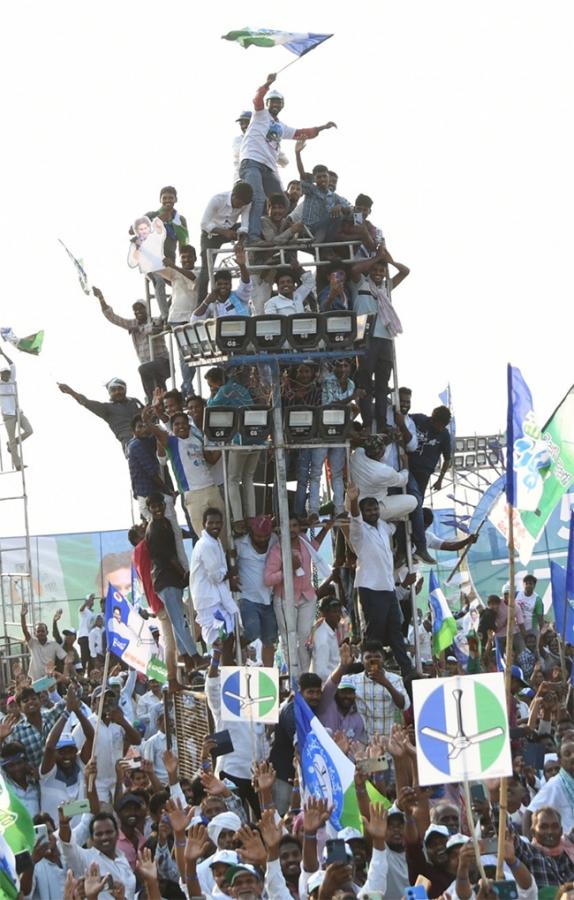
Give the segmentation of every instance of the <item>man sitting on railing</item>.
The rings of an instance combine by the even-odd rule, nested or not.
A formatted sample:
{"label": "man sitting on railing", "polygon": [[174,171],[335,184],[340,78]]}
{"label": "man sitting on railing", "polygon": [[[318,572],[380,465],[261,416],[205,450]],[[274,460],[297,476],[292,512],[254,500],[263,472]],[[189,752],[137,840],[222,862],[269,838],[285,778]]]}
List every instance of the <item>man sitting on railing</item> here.
{"label": "man sitting on railing", "polygon": [[215,288],[200,304],[196,309],[191,318],[192,323],[206,319],[218,318],[228,316],[249,316],[251,313],[249,305],[252,289],[252,284],[249,273],[245,264],[245,251],[242,246],[238,244],[235,251],[235,258],[240,270],[241,280],[236,290],[232,290],[232,273],[228,270],[218,270],[215,275]]}
{"label": "man sitting on railing", "polygon": [[[314,289],[315,279],[313,272],[304,272],[301,267],[291,269],[282,269],[278,271],[275,279],[278,293],[265,303],[264,311],[266,315],[277,314],[286,316],[308,312],[306,302],[309,295]],[[300,276],[300,286],[296,288],[295,273]]]}
{"label": "man sitting on railing", "polygon": [[312,233],[317,243],[322,243],[335,240],[341,225],[342,217],[351,212],[352,208],[348,200],[329,189],[329,171],[326,165],[315,165],[312,174],[306,173],[302,161],[301,153],[307,143],[303,140],[296,143],[296,157],[298,170],[301,178],[302,192],[304,196],[303,217],[303,223]]}
{"label": "man sitting on railing", "polygon": [[[277,193],[270,196],[268,203],[268,215],[262,217],[262,245],[269,246],[269,250],[256,254],[257,265],[269,264],[270,268],[259,271],[253,276],[254,286],[252,301],[252,306],[255,314],[263,314],[265,302],[271,297],[272,285],[275,279],[277,266],[282,265],[281,254],[276,250],[272,249],[273,245],[282,246],[295,241],[305,229],[302,222],[292,223],[288,213],[288,199],[284,193]],[[284,255],[284,263],[288,265],[296,264],[297,260],[296,251],[287,251]]]}
{"label": "man sitting on railing", "polygon": [[209,272],[207,262],[207,249],[219,249],[224,244],[230,242],[234,243],[238,240],[244,240],[247,232],[253,192],[252,186],[242,181],[238,181],[231,191],[214,195],[209,202],[201,220],[201,263],[202,267],[197,290],[197,297],[200,302],[204,300],[207,292],[209,280]]}

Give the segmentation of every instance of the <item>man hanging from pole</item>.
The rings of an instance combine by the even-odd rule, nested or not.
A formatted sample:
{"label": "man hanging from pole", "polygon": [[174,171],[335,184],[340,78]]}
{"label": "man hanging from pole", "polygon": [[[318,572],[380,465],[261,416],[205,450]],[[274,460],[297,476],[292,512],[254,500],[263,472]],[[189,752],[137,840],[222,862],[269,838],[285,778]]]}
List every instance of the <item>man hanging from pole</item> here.
{"label": "man hanging from pole", "polygon": [[0,407],[8,436],[8,449],[12,461],[12,465],[15,470],[20,470],[22,466],[19,447],[24,440],[33,434],[33,429],[23,412],[18,406],[16,376],[16,369],[14,364],[0,347],[0,355],[4,358],[0,363]]}

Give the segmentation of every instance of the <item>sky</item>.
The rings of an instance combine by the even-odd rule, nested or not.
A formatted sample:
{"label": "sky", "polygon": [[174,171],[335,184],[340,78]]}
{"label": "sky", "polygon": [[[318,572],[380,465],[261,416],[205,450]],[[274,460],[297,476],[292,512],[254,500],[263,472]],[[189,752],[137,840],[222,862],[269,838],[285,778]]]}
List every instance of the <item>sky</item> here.
{"label": "sky", "polygon": [[[294,31],[334,32],[333,38],[280,74],[275,87],[286,95],[282,121],[299,128],[336,120],[339,129],[323,132],[305,151],[309,167],[321,161],[340,173],[339,191],[352,200],[361,191],[374,198],[372,221],[383,229],[390,252],[412,271],[393,297],[405,331],[397,340],[399,381],[413,388],[413,411],[430,412],[450,381],[459,434],[490,433],[505,428],[505,364],[519,365],[532,391],[541,424],[572,384],[570,273],[573,147],[571,49],[574,6],[567,0],[542,5],[531,0],[434,0],[365,0],[355,18],[352,5],[294,0],[270,13],[270,4],[251,0],[243,12],[237,3],[153,2],[80,4],[65,0],[50,4],[23,0],[9,9],[2,57],[4,209],[1,230],[4,261],[0,322],[22,336],[43,328],[47,334],[40,358],[16,355],[21,404],[36,432],[25,444],[31,534],[122,528],[131,525],[129,476],[120,446],[105,424],[56,389],[59,380],[92,398],[106,399],[104,384],[112,375],[124,377],[131,395],[143,395],[130,337],[104,320],[96,300],[81,293],[73,267],[58,242],[60,237],[84,263],[89,277],[119,314],[129,314],[132,302],[143,296],[143,278],[127,267],[127,228],[136,216],[156,206],[161,185],[174,183],[179,193],[178,208],[189,220],[192,242],[199,246],[199,221],[210,195],[232,187],[231,143],[238,127],[234,122],[268,74],[295,59],[284,48],[245,49],[221,40],[221,33],[248,25]],[[18,504],[1,503],[0,536],[21,532]],[[282,173],[285,183],[296,175],[293,143],[282,146],[292,162]],[[4,475],[2,497],[12,492],[15,476]]]}

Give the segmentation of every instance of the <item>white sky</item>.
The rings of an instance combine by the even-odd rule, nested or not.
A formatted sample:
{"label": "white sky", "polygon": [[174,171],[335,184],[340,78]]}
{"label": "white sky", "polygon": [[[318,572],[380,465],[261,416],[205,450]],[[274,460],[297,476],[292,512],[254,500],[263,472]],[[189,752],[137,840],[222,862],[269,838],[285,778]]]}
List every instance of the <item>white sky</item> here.
{"label": "white sky", "polygon": [[[127,227],[134,217],[155,206],[162,184],[177,185],[180,209],[190,222],[192,242],[199,246],[199,220],[210,195],[232,186],[230,145],[238,127],[233,122],[266,76],[294,58],[282,48],[242,50],[219,35],[247,24],[297,31],[335,32],[335,37],[280,75],[276,87],[287,96],[283,121],[300,128],[336,119],[339,128],[322,134],[306,150],[307,163],[324,162],[340,173],[339,190],[352,200],[360,190],[375,198],[372,220],[383,228],[390,251],[412,271],[394,298],[405,329],[397,344],[400,380],[414,388],[414,411],[429,411],[450,379],[459,434],[504,428],[506,362],[520,366],[531,388],[541,423],[572,383],[570,257],[573,229],[571,40],[574,8],[569,0],[542,4],[528,0],[434,0],[368,0],[359,5],[293,1],[271,13],[269,2],[230,3],[153,2],[45,3],[20,0],[5,17],[5,43],[0,65],[3,86],[3,282],[0,322],[22,336],[44,327],[47,336],[40,359],[17,354],[21,402],[36,432],[26,445],[31,534],[121,528],[130,524],[129,476],[120,448],[106,425],[56,390],[56,380],[65,381],[89,397],[105,399],[104,382],[114,374],[126,378],[131,395],[143,395],[130,338],[103,320],[97,301],[82,295],[71,264],[56,239],[60,236],[84,262],[90,279],[119,313],[129,314],[131,303],[142,295],[143,279],[127,267]],[[0,503],[0,535],[21,531],[16,508]],[[13,476],[3,476],[2,495],[8,494]],[[283,171],[285,183],[296,174],[294,163]],[[294,161],[292,142],[283,147]]]}

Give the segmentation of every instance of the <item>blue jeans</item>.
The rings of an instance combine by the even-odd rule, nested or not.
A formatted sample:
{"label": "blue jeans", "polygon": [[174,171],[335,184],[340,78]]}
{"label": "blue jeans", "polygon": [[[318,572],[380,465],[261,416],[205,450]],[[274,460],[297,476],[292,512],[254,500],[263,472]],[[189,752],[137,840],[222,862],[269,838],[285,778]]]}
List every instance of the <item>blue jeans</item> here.
{"label": "blue jeans", "polygon": [[250,643],[260,637],[263,646],[271,646],[277,643],[278,635],[278,628],[274,609],[272,604],[266,605],[241,598],[240,607],[245,640]]}
{"label": "blue jeans", "polygon": [[183,595],[182,589],[172,586],[168,586],[158,592],[172,625],[176,641],[177,649],[180,654],[186,654],[191,657],[197,653],[197,649],[195,641],[191,633],[186,617],[182,599]]}
{"label": "blue jeans", "polygon": [[422,551],[426,549],[426,534],[423,515],[423,506],[424,498],[414,475],[410,471],[406,489],[407,493],[413,496],[417,499],[417,507],[411,514],[412,537],[416,549]]}
{"label": "blue jeans", "polygon": [[344,509],[344,485],[343,474],[346,456],[345,447],[335,447],[329,448],[323,447],[312,449],[311,455],[309,503],[309,513],[319,513],[319,506],[320,479],[324,460],[328,458],[331,474],[333,500],[336,514],[342,513]]}
{"label": "blue jeans", "polygon": [[261,218],[265,211],[266,198],[275,193],[284,193],[280,180],[273,170],[264,164],[251,159],[245,159],[241,162],[239,172],[241,180],[251,185],[253,192],[249,222],[249,241],[257,239],[261,233]]}

